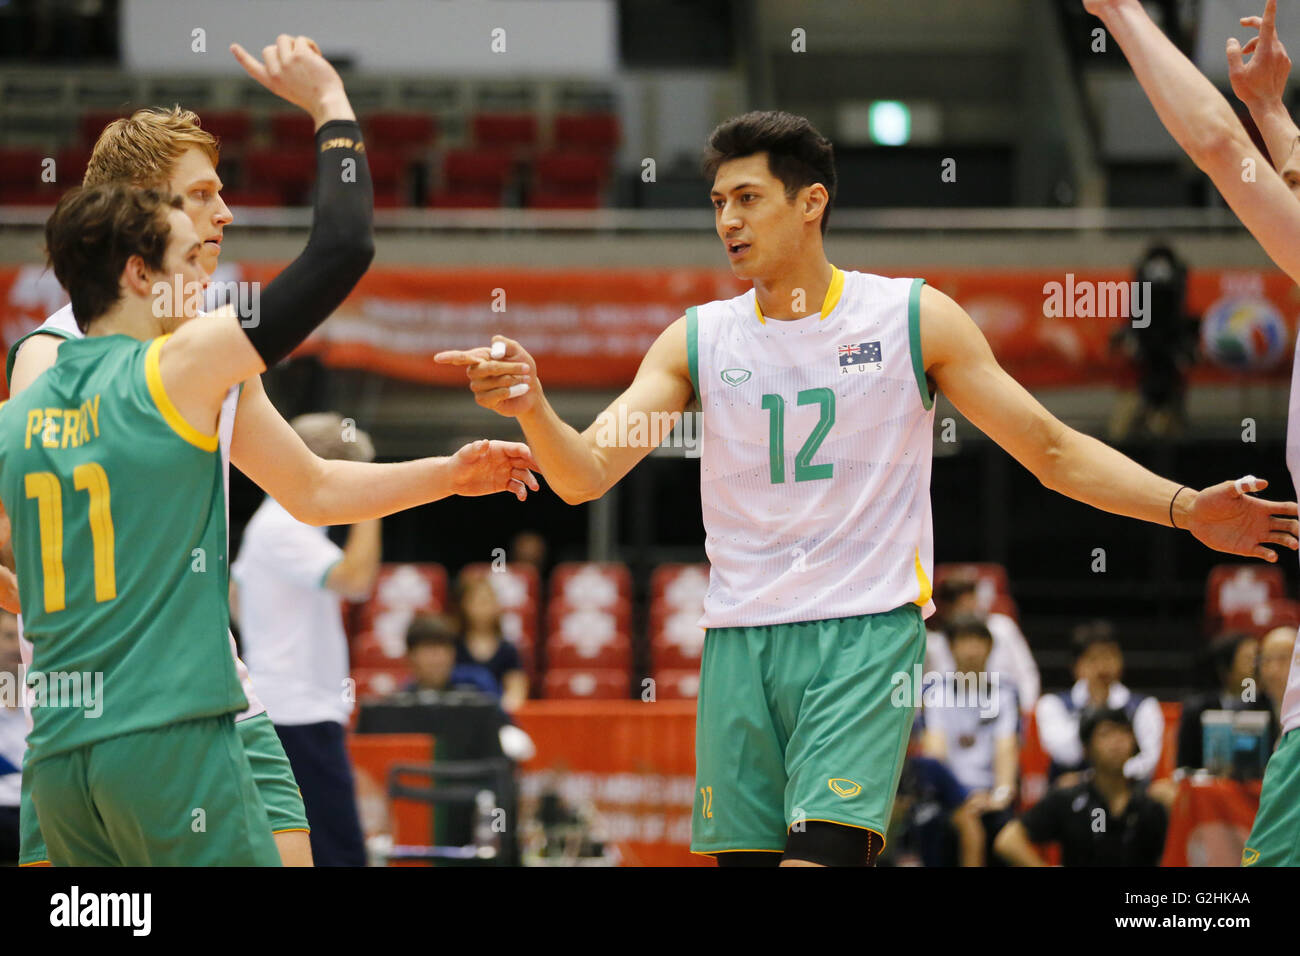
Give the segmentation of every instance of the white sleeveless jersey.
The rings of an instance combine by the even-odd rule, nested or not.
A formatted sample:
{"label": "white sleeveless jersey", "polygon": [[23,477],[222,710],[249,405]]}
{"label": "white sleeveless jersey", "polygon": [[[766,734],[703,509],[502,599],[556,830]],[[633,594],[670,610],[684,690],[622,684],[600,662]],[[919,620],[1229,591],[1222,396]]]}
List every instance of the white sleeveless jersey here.
{"label": "white sleeveless jersey", "polygon": [[711,576],[701,626],[760,626],[886,612],[911,603],[930,616],[933,540],[930,498],[933,410],[920,355],[919,300],[923,279],[894,279],[836,269],[821,313],[796,320],[763,320],[753,290],[731,300],[711,302],[687,311],[688,355],[692,379],[701,403],[701,498]]}
{"label": "white sleeveless jersey", "polygon": [[[223,464],[226,505],[226,523],[229,528],[229,476],[230,448],[237,405],[241,386],[232,386],[223,401],[218,422],[219,441]],[[77,325],[69,304],[48,317],[32,334],[53,334],[65,338],[83,338],[83,334]],[[250,707],[236,716],[236,723],[265,712],[265,708],[255,694],[248,670],[238,655],[233,635],[228,633],[231,650],[238,675]],[[31,669],[34,648],[23,636],[21,614],[18,619],[19,645],[24,670]],[[29,687],[25,692],[26,704],[23,709],[29,733],[32,725],[30,707],[34,691]],[[227,550],[229,543],[227,530]]]}
{"label": "white sleeveless jersey", "polygon": [[[1293,373],[1289,401],[1286,461],[1294,486],[1300,490],[1300,351],[1293,361]],[[1297,641],[1297,648],[1293,651],[1287,686],[1283,697],[1281,716],[1281,730],[1283,734],[1300,726],[1300,665],[1297,661],[1297,653],[1300,649],[1300,641]],[[1300,349],[1300,337],[1296,346]]]}

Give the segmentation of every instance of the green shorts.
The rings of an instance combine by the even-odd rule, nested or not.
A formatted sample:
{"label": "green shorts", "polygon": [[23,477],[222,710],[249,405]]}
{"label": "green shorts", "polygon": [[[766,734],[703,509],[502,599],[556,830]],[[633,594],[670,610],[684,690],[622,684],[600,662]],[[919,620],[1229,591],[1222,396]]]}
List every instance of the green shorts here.
{"label": "green shorts", "polygon": [[296,830],[310,832],[302,796],[281,741],[268,714],[264,712],[235,724],[247,754],[255,783],[265,805],[273,834]]}
{"label": "green shorts", "polygon": [[707,854],[740,850],[783,852],[789,831],[802,822],[825,821],[872,830],[884,839],[912,727],[916,695],[897,695],[899,675],[910,681],[925,657],[925,631],[919,607],[908,605],[885,613],[771,626],[715,628],[706,631],[697,711],[695,804],[692,822],[692,852]]}
{"label": "green shorts", "polygon": [[267,815],[231,714],[124,734],[38,760],[29,766],[32,798],[41,816],[41,830],[54,866],[279,866],[280,860]]}
{"label": "green shorts", "polygon": [[1242,853],[1242,866],[1300,866],[1300,729],[1293,729],[1285,734],[1267,764],[1262,786],[1260,805]]}
{"label": "green shorts", "polygon": [[27,752],[23,756],[23,771],[20,783],[20,807],[19,812],[20,842],[19,866],[49,865],[48,855],[37,818],[34,804],[31,797],[31,775],[27,768]]}

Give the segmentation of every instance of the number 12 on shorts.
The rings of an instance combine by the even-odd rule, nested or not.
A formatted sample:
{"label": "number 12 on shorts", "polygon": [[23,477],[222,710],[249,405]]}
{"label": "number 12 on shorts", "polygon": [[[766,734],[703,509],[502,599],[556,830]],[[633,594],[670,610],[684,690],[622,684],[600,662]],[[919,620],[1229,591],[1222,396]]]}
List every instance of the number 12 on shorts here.
{"label": "number 12 on shorts", "polygon": [[[811,464],[811,460],[835,423],[835,393],[831,388],[820,387],[803,390],[797,393],[796,400],[799,406],[815,404],[820,406],[820,418],[796,456],[794,473],[796,482],[832,478],[834,463]],[[784,459],[784,425],[785,399],[776,393],[767,393],[762,396],[761,407],[769,412],[769,442],[771,483],[778,484],[785,482]]]}
{"label": "number 12 on shorts", "polygon": [[712,801],[713,795],[711,786],[700,787],[701,799],[701,808],[702,816],[707,819],[712,819]]}

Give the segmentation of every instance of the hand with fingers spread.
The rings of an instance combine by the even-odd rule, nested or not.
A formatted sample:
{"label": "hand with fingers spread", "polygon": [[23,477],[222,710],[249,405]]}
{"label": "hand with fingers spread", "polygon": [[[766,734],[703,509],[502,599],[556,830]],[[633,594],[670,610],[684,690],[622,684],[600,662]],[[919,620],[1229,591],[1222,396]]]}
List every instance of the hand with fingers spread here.
{"label": "hand with fingers spread", "polygon": [[1188,517],[1175,525],[1188,530],[1201,542],[1212,549],[1236,555],[1259,558],[1271,562],[1278,561],[1278,553],[1264,546],[1269,544],[1295,550],[1300,532],[1296,502],[1270,501],[1253,497],[1249,493],[1264,490],[1269,484],[1265,480],[1249,476],[1233,481],[1226,481],[1195,493],[1188,509],[1182,501],[1177,504],[1188,512]]}
{"label": "hand with fingers spread", "polygon": [[522,443],[483,439],[465,445],[451,457],[452,473],[451,480],[454,493],[463,496],[480,496],[505,491],[515,494],[520,501],[526,500],[528,490],[539,491],[539,484],[533,473],[538,467],[528,446]]}
{"label": "hand with fingers spread", "polygon": [[1227,40],[1227,56],[1229,64],[1229,77],[1233,91],[1243,104],[1253,108],[1263,104],[1282,101],[1291,68],[1291,61],[1276,31],[1276,0],[1267,0],[1263,17],[1256,16],[1244,17],[1239,21],[1242,26],[1259,30],[1244,46],[1234,37]]}
{"label": "hand with fingers spread", "polygon": [[323,56],[317,44],[308,37],[280,34],[273,45],[263,47],[261,62],[237,43],[230,45],[231,52],[248,74],[269,90],[311,114],[318,128],[329,120],[355,120],[355,115],[347,98],[342,80],[337,72]]}
{"label": "hand with fingers spread", "polygon": [[537,377],[535,361],[519,343],[500,335],[494,335],[492,347],[481,347],[468,350],[451,350],[438,353],[435,357],[435,362],[464,367],[477,403],[507,417],[519,417],[533,409],[541,396],[541,385]]}

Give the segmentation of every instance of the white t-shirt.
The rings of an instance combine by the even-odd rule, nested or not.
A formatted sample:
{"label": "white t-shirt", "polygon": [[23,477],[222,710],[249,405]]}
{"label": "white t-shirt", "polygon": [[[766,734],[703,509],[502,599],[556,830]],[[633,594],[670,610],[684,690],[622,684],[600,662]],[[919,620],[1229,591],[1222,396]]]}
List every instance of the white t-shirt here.
{"label": "white t-shirt", "polygon": [[328,538],[325,529],[301,523],[269,496],[249,520],[232,573],[238,585],[238,612],[245,659],[262,698],[277,725],[300,725],[329,721],[346,722],[353,706],[344,691],[348,675],[348,649],[338,597],[325,587],[325,578],[342,556],[342,550]]}
{"label": "white t-shirt", "polygon": [[18,806],[20,802],[21,769],[28,727],[24,711],[20,708],[11,708],[0,704],[0,807]]}
{"label": "white t-shirt", "polygon": [[[946,754],[944,762],[961,784],[971,790],[992,790],[995,784],[994,763],[997,740],[1008,737],[1017,737],[1019,712],[1013,702],[1014,693],[1011,688],[998,684],[998,693],[989,699],[987,708],[960,691],[964,689],[963,685],[952,686],[952,677],[946,673],[943,681],[929,685],[922,716],[926,732],[937,732],[944,739]],[[944,704],[935,704],[941,693]]]}
{"label": "white t-shirt", "polygon": [[[995,612],[987,615],[986,624],[994,640],[985,669],[991,673],[998,673],[1002,679],[1013,685],[1017,694],[1021,711],[1027,713],[1033,710],[1041,692],[1040,674],[1025,637],[1014,619],[1007,615]],[[946,633],[937,631],[927,631],[926,667],[926,672],[952,673],[956,668]]]}

